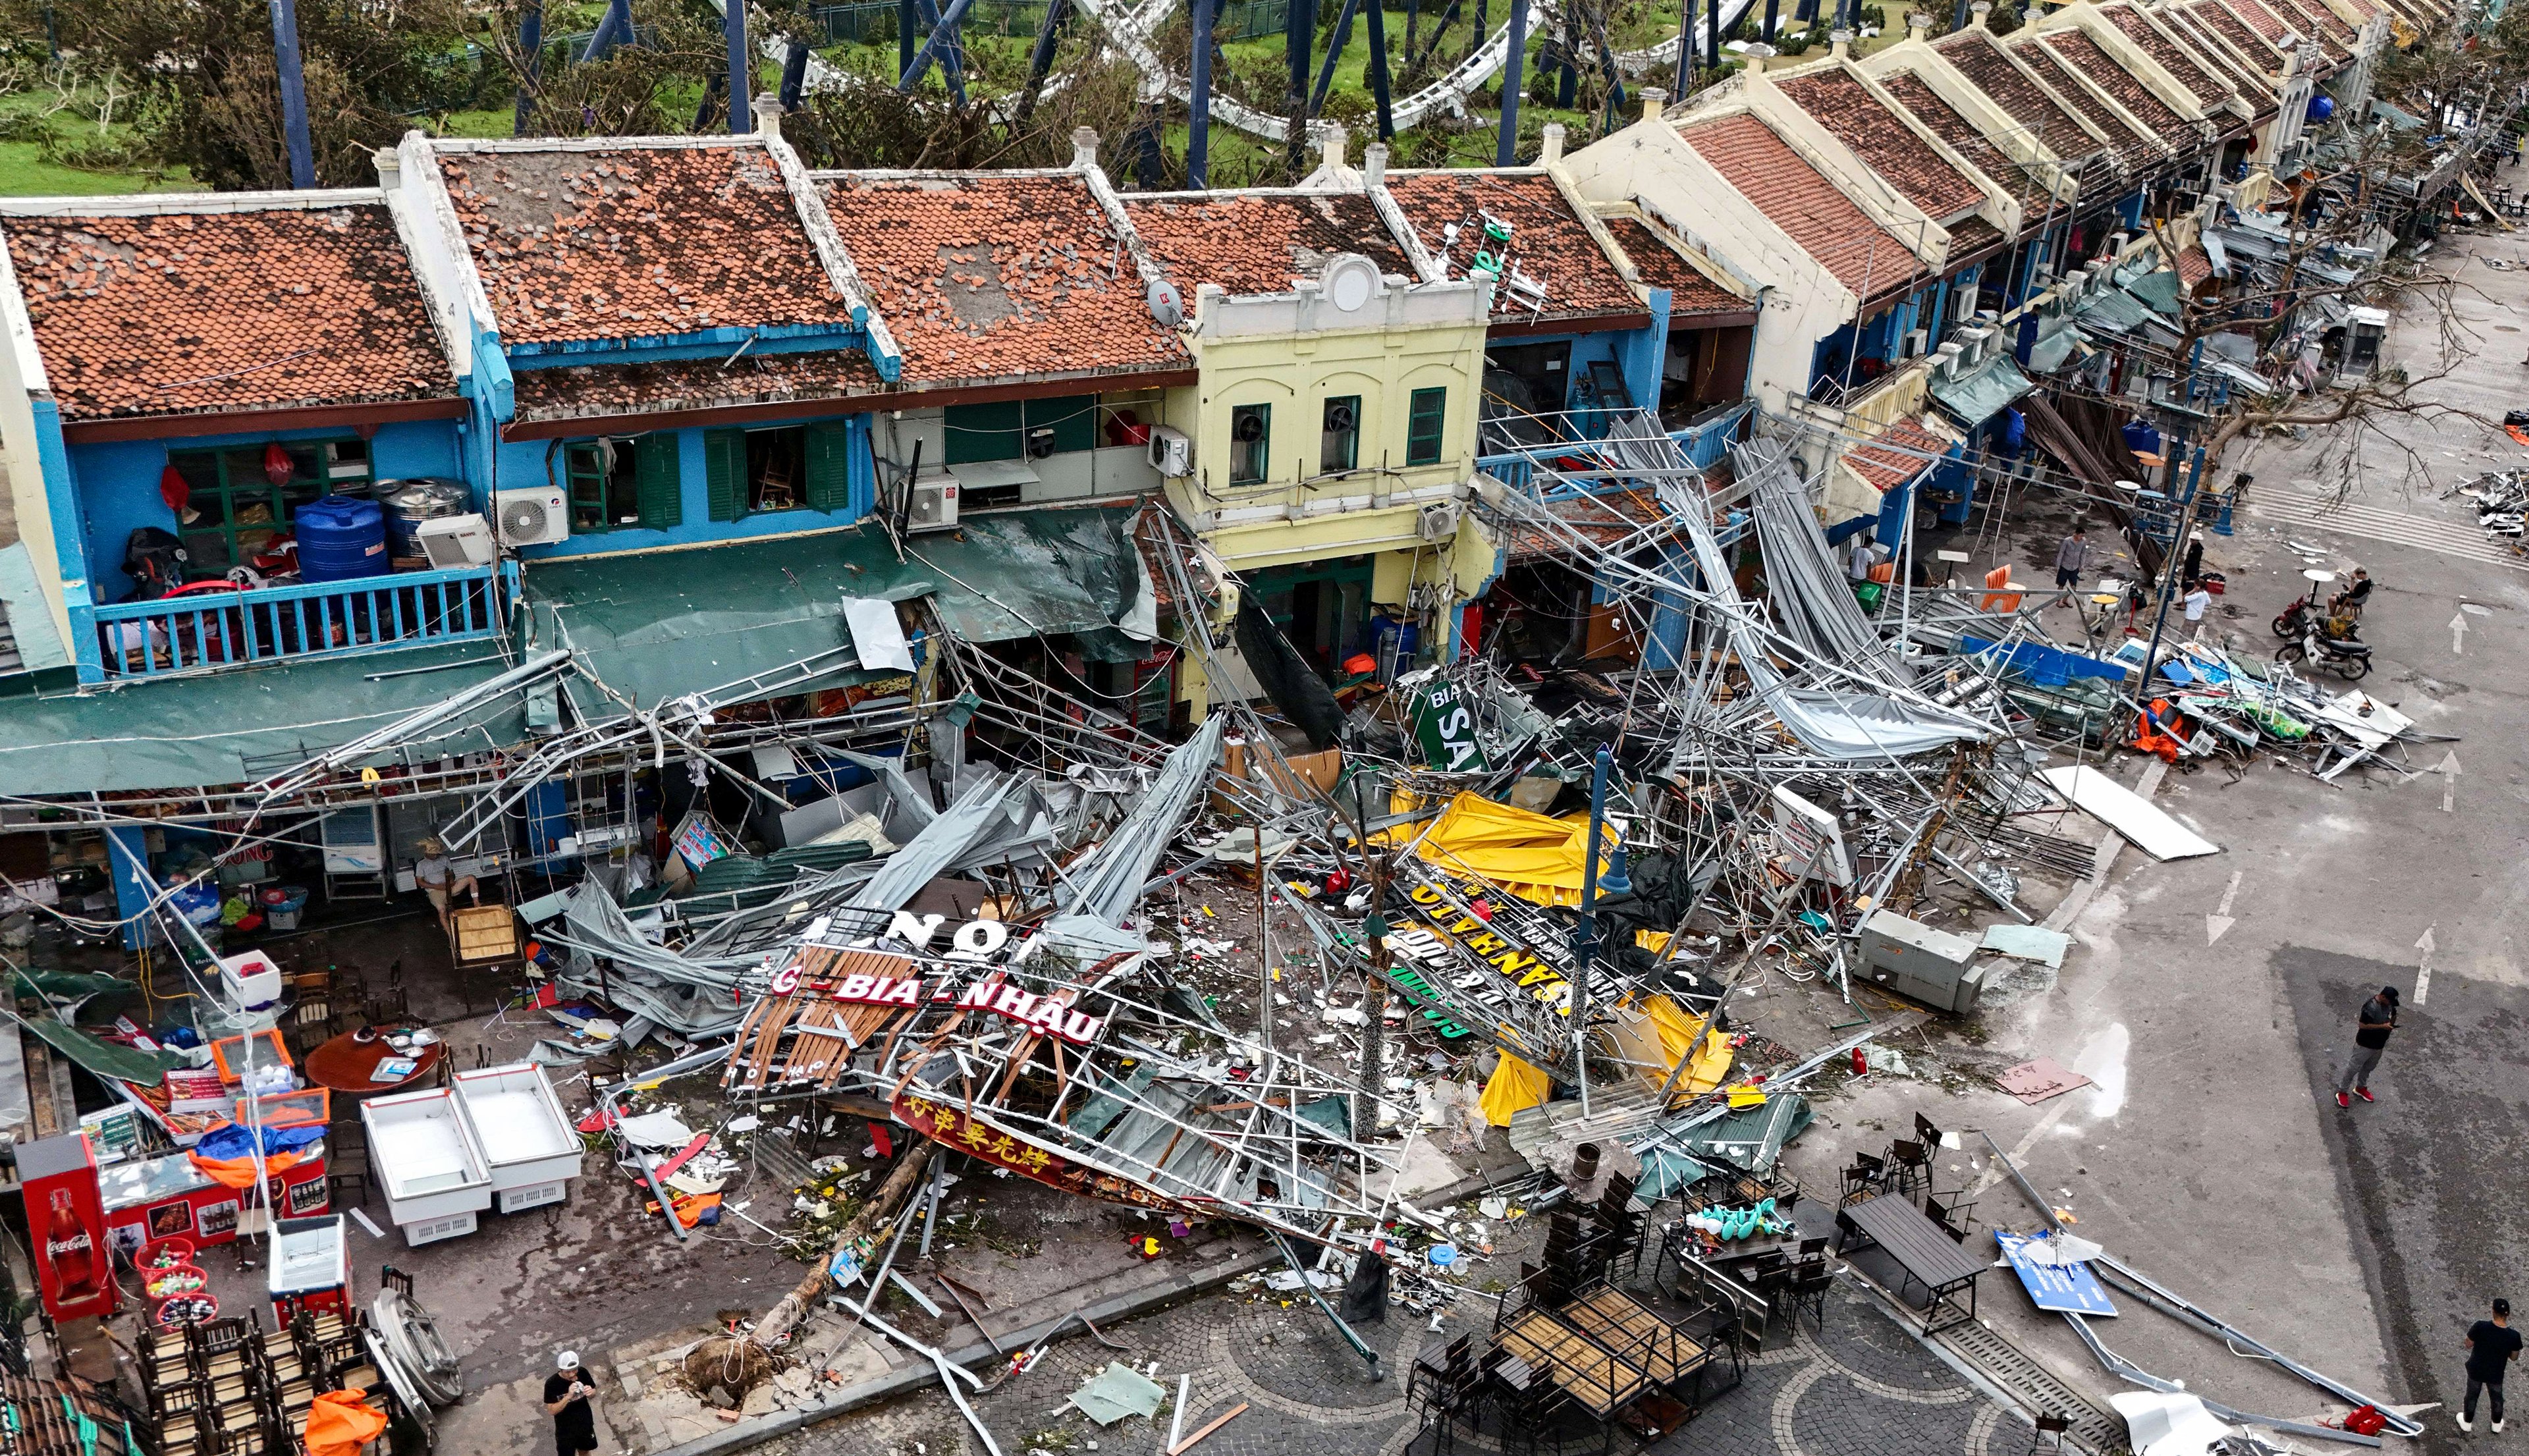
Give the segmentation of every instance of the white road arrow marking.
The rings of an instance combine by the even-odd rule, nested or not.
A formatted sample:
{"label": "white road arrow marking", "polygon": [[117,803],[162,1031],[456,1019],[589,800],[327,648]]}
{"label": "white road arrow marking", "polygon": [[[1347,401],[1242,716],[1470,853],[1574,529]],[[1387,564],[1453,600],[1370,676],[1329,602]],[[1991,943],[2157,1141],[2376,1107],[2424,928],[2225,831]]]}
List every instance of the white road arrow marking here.
{"label": "white road arrow marking", "polygon": [[2442,763],[2436,766],[2435,772],[2441,773],[2446,778],[2442,808],[2445,813],[2453,812],[2457,779],[2462,771],[2454,750],[2449,750]]}
{"label": "white road arrow marking", "polygon": [[2428,998],[2432,971],[2430,960],[2436,948],[2434,926],[2429,926],[2414,945],[2420,953],[2415,986],[2414,1000],[2417,1005],[2424,1005]]}
{"label": "white road arrow marking", "polygon": [[2462,613],[2454,613],[2449,624],[2452,635],[2452,647],[2453,655],[2461,655],[2463,650],[2463,640],[2467,625],[2466,616]]}
{"label": "white road arrow marking", "polygon": [[2215,944],[2236,923],[2230,913],[2243,878],[2243,871],[2234,871],[2215,912],[2206,917],[2207,941],[2208,948]]}

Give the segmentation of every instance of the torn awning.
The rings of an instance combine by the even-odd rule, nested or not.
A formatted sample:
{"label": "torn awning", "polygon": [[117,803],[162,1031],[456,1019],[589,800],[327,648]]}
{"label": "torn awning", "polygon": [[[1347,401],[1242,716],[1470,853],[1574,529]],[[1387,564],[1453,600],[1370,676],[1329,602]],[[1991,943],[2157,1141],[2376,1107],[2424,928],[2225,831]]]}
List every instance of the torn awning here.
{"label": "torn awning", "polygon": [[[848,619],[855,602],[897,602],[931,596],[948,632],[968,642],[993,642],[1039,635],[1077,635],[1091,655],[1135,660],[1144,654],[1118,626],[1151,590],[1130,538],[1131,510],[1090,508],[970,517],[956,531],[907,536],[901,560],[885,533],[872,525],[694,549],[551,561],[530,566],[523,576],[539,641],[569,646],[582,669],[642,706],[764,677],[784,692],[857,683],[888,674],[861,664]],[[804,680],[790,669],[804,662],[814,675]]]}
{"label": "torn awning", "polygon": [[[210,787],[251,782],[445,701],[509,670],[495,643],[477,640],[373,654],[292,661],[190,676],[146,680],[100,692],[0,699],[0,794],[46,795]],[[445,723],[404,747],[417,759],[511,747],[525,737],[519,700],[512,693]],[[396,755],[381,754],[360,763],[388,764]]]}
{"label": "torn awning", "polygon": [[1949,412],[1966,426],[1977,426],[2028,393],[2033,387],[2010,354],[1996,351],[1974,368],[1948,378],[1934,370],[1927,391]]}

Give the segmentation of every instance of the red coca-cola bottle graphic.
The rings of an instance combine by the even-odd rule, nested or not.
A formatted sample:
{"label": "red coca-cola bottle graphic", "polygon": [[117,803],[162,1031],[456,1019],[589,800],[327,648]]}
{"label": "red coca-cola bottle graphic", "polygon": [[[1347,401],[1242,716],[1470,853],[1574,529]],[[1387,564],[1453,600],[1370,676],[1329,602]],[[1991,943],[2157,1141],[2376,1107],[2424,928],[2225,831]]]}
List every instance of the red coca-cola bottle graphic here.
{"label": "red coca-cola bottle graphic", "polygon": [[55,1273],[58,1302],[67,1306],[92,1298],[97,1292],[94,1267],[94,1253],[91,1235],[74,1208],[72,1189],[54,1189],[51,1198],[51,1211],[44,1238],[44,1253]]}

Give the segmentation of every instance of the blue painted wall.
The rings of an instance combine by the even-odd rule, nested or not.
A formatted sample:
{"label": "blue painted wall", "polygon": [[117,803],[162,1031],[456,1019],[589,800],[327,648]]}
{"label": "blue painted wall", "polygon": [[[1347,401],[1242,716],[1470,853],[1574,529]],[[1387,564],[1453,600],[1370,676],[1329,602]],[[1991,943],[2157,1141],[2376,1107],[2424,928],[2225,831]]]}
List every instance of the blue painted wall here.
{"label": "blue painted wall", "polygon": [[[748,515],[734,522],[710,519],[703,429],[676,429],[681,524],[668,529],[623,528],[574,535],[563,543],[520,549],[521,559],[534,561],[781,535],[850,525],[875,509],[875,480],[867,413],[841,417],[848,430],[851,491],[848,509],[829,513],[803,509]],[[498,443],[496,453],[499,489],[540,488],[547,485],[548,440]],[[753,421],[747,428],[779,428],[784,425],[835,421],[832,414],[789,420]],[[563,452],[553,452],[554,485],[563,485]]]}
{"label": "blue painted wall", "polygon": [[[68,446],[67,453],[94,598],[99,605],[123,600],[134,584],[120,568],[130,532],[142,527],[179,531],[179,522],[160,495],[160,480],[172,452],[260,446],[268,442],[339,439],[353,433],[347,428],[259,433]],[[369,445],[373,473],[378,480],[430,475],[461,478],[457,420],[427,420],[381,425]],[[63,565],[66,578],[74,573],[67,560]]]}

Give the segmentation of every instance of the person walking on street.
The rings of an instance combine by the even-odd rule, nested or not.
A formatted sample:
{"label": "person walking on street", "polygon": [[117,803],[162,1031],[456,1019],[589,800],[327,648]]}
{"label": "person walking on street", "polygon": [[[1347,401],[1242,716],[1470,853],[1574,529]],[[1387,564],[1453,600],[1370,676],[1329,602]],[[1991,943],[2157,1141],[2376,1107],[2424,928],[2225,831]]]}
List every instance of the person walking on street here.
{"label": "person walking on street", "polygon": [[595,1450],[598,1444],[595,1432],[593,1411],[589,1402],[595,1390],[585,1381],[578,1355],[570,1350],[558,1355],[556,1372],[548,1377],[544,1389],[544,1408],[553,1416],[557,1456],[576,1456]]}
{"label": "person walking on street", "polygon": [[2202,562],[2205,545],[2202,530],[2196,529],[2190,531],[2188,542],[2181,563],[2181,583],[2191,590],[2202,579]]}
{"label": "person walking on street", "polygon": [[2081,572],[2086,568],[2088,549],[2085,530],[2077,523],[2069,534],[2060,541],[2055,560],[2055,577],[2059,595],[2058,606],[2069,604],[2072,589],[2077,585]]}
{"label": "person walking on street", "polygon": [[2367,1084],[2395,1026],[2400,995],[2394,987],[2383,987],[2377,996],[2367,1000],[2361,1008],[2356,1037],[2335,1095],[2339,1107],[2350,1107],[2350,1096],[2358,1095],[2365,1104],[2376,1102]]}
{"label": "person walking on street", "polygon": [[2203,635],[2205,617],[2211,599],[2210,592],[2198,581],[2185,594],[2182,601],[2190,640],[2200,641]]}
{"label": "person walking on street", "polygon": [[2472,1324],[2463,1343],[2468,1352],[2464,1400],[2456,1422],[2461,1431],[2472,1431],[2480,1391],[2490,1398],[2491,1431],[2500,1435],[2502,1430],[2504,1414],[2503,1383],[2508,1364],[2519,1359],[2523,1346],[2522,1334],[2508,1325],[2510,1308],[2507,1299],[2498,1298],[2492,1302],[2492,1318]]}

